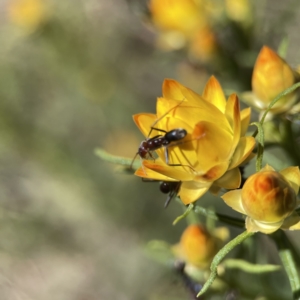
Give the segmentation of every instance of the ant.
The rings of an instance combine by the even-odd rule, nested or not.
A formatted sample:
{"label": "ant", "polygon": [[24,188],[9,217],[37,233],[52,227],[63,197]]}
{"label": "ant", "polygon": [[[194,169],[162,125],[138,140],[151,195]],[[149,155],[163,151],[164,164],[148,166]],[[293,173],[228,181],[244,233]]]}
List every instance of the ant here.
{"label": "ant", "polygon": [[[166,201],[165,200],[164,208],[167,208],[172,199],[178,194],[180,189],[181,183],[181,181],[161,181],[160,184],[160,191],[165,194],[169,194]],[[147,182],[156,182],[159,180],[157,180],[142,178],[142,181]]]}
{"label": "ant", "polygon": [[165,208],[167,208],[172,199],[178,194],[180,189],[181,183],[180,181],[173,182],[169,181],[162,181],[160,184],[160,191],[165,194],[169,194],[167,199],[164,205]]}
{"label": "ant", "polygon": [[167,147],[169,145],[173,142],[179,141],[183,139],[187,135],[187,131],[186,130],[181,128],[177,129],[174,129],[168,132],[163,130],[152,127],[150,131],[155,130],[166,133],[164,134],[166,135],[157,135],[151,138],[145,139],[147,140],[142,141],[134,158],[134,160],[138,154],[142,159],[144,159],[149,155],[153,160],[154,158],[151,153],[152,151],[165,147],[165,155],[166,163],[169,164],[169,157]]}
{"label": "ant", "polygon": [[[147,138],[143,141],[141,143],[136,154],[133,159],[132,164],[131,162],[130,169],[131,169],[134,161],[138,154],[142,159],[146,159],[149,155],[153,160],[152,152],[159,149],[163,147],[165,148],[165,159],[167,164],[169,165],[169,157],[167,147],[173,142],[177,142],[183,139],[187,136],[187,130],[180,128],[167,131],[153,127],[164,117],[169,113],[180,105],[181,105],[184,100],[183,100],[178,104],[169,110],[153,123],[153,124]],[[165,134],[159,134],[151,138],[149,138],[153,130],[155,130]]]}

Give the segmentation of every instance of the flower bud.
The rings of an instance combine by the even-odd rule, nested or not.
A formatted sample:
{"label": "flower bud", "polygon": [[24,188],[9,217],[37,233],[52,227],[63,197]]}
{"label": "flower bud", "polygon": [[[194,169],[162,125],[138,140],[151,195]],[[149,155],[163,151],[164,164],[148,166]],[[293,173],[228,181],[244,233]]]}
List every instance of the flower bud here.
{"label": "flower bud", "polygon": [[193,265],[200,268],[204,268],[210,264],[211,260],[216,253],[218,248],[217,245],[217,239],[208,232],[203,226],[199,225],[191,225],[186,228],[181,237],[180,242],[175,248],[175,254],[184,261]]}
{"label": "flower bud", "polygon": [[[254,67],[252,79],[252,90],[255,97],[253,105],[260,109],[266,109],[273,99],[286,89],[294,84],[297,80],[293,71],[289,65],[275,52],[265,45],[261,50],[258,56]],[[272,107],[271,111],[275,114],[284,112],[290,109],[297,99],[296,91],[289,94],[283,97]]]}
{"label": "flower bud", "polygon": [[278,222],[290,215],[296,207],[296,194],[290,185],[283,176],[283,175],[275,171],[269,170],[259,172],[249,177],[242,190],[241,197],[242,205],[246,214],[254,220],[269,223]]}

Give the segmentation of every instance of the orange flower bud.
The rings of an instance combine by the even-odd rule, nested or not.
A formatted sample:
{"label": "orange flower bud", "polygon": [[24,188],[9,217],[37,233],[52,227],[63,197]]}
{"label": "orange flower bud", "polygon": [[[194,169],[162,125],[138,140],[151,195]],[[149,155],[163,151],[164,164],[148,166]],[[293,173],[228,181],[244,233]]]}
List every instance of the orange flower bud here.
{"label": "orange flower bud", "polygon": [[295,192],[290,185],[281,174],[275,171],[263,171],[255,174],[248,178],[242,190],[241,196],[243,208],[248,216],[258,221],[267,222],[278,222],[290,215],[295,208],[296,204],[296,196]]}
{"label": "orange flower bud", "polygon": [[258,231],[269,234],[279,229],[300,230],[300,218],[295,210],[299,204],[299,202],[296,197],[298,193],[300,184],[300,172],[298,167],[289,167],[277,172],[270,166],[266,165],[263,169],[249,177],[242,188],[225,193],[222,197],[227,204],[240,213],[247,215],[246,220],[246,227],[249,232],[256,232]]}
{"label": "orange flower bud", "polygon": [[210,234],[203,226],[199,225],[191,225],[186,228],[181,237],[180,242],[175,248],[175,254],[186,262],[200,268],[204,268],[210,264],[211,260],[216,253],[218,248],[216,243],[217,239]]}
{"label": "orange flower bud", "polygon": [[[272,100],[282,92],[296,82],[295,74],[291,68],[278,54],[265,45],[261,50],[257,58],[254,68],[252,78],[252,91],[254,95],[253,105],[260,109],[266,109]],[[283,112],[289,110],[296,100],[296,91],[283,97],[275,104],[271,110],[274,114]]]}

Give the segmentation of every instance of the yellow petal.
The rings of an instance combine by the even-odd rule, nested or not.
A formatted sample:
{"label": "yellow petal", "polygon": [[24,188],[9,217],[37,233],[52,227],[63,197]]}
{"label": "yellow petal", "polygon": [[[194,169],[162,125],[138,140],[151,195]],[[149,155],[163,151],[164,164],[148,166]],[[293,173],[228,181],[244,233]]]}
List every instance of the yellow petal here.
{"label": "yellow petal", "polygon": [[143,166],[140,167],[140,168],[135,171],[135,175],[143,178],[151,180],[168,181],[177,181],[177,180],[167,176],[163,175]]}
{"label": "yellow petal", "polygon": [[292,226],[287,229],[294,231],[292,230],[300,230],[300,220],[299,222]]}
{"label": "yellow petal", "polygon": [[184,86],[178,82],[174,80],[170,79],[165,79],[163,83],[163,97],[165,98],[177,100],[181,101],[186,100],[189,102],[189,105],[198,105],[198,102],[201,98],[201,96],[190,89]]}
{"label": "yellow petal", "polygon": [[216,107],[222,112],[225,113],[226,101],[225,95],[219,82],[214,76],[211,76],[206,84],[205,88],[202,95],[205,100],[211,103]]}
{"label": "yellow petal", "polygon": [[297,195],[299,190],[300,182],[300,176],[299,167],[289,167],[280,171],[279,173],[283,175],[285,179],[289,182],[296,194]]}
{"label": "yellow petal", "polygon": [[160,97],[158,97],[157,100],[156,109],[158,121],[168,115],[174,117],[177,115],[177,108],[183,104],[185,102],[187,102],[187,100],[184,100],[180,101],[168,98]]}
{"label": "yellow petal", "polygon": [[240,112],[241,126],[241,136],[245,136],[245,135],[247,132],[249,125],[251,114],[251,107],[244,109]]}
{"label": "yellow petal", "polygon": [[260,100],[257,97],[252,91],[246,91],[241,94],[241,99],[242,97],[243,102],[250,106],[254,107],[255,109],[260,111],[266,108],[267,105],[265,104]]}
{"label": "yellow petal", "polygon": [[251,153],[255,146],[256,142],[254,138],[250,136],[246,136],[248,137],[241,137],[233,155],[230,164],[229,169],[235,168],[236,167],[243,163],[245,160]]}
{"label": "yellow petal", "polygon": [[185,98],[181,90],[185,87],[175,80],[171,79],[165,79],[163,83],[162,91],[164,99],[165,98],[167,98],[181,101]]}
{"label": "yellow petal", "polygon": [[242,205],[241,196],[241,190],[234,190],[226,193],[222,196],[221,197],[225,202],[225,203],[231,207],[235,210],[243,214],[246,214]]}
{"label": "yellow petal", "polygon": [[211,184],[212,183],[207,183],[203,184],[193,181],[188,181],[182,183],[180,188],[179,195],[182,202],[186,205],[196,201],[197,200],[203,195],[207,192]]}
{"label": "yellow petal", "polygon": [[285,219],[281,227],[281,228],[287,230],[285,229],[292,230],[300,230],[300,216],[295,212],[293,212],[290,216]]}
{"label": "yellow petal", "polygon": [[[159,112],[158,117],[162,112],[178,105],[178,110],[176,110],[179,114],[175,113],[175,116],[189,122],[189,124],[199,122],[199,120],[210,121],[214,120],[219,125],[231,128],[223,113],[213,104],[205,100],[201,96],[189,89],[174,80],[165,80],[163,88],[164,94],[164,98],[158,100],[162,102],[162,103],[157,105],[162,105],[164,108],[156,107]],[[174,100],[172,97],[180,98]],[[178,102],[182,102],[179,106]],[[167,101],[167,104],[162,101]],[[185,109],[180,109],[185,106]],[[225,122],[226,124],[220,125]],[[182,112],[182,115],[179,113]],[[225,105],[224,108],[225,111]]]}
{"label": "yellow petal", "polygon": [[180,165],[185,166],[184,168],[187,172],[192,173],[196,172],[195,171],[195,167],[198,161],[197,152],[194,151],[193,142],[192,138],[188,135],[186,138],[181,141],[175,142],[170,144],[167,148],[163,148],[156,151],[159,156],[166,164],[171,165]]}
{"label": "yellow petal", "polygon": [[269,234],[274,232],[280,228],[283,222],[283,220],[275,223],[265,223],[257,221],[249,217],[247,217],[246,220],[246,228],[248,232],[260,232],[264,233]]}
{"label": "yellow petal", "polygon": [[156,121],[156,116],[155,114],[143,113],[139,113],[141,114],[137,114],[133,115],[133,119],[135,123],[145,137],[148,137],[152,124]]}
{"label": "yellow petal", "polygon": [[[202,182],[206,182],[207,181],[212,183],[216,180],[218,179],[227,171],[228,167],[228,161],[221,163],[214,166],[205,172],[204,174],[196,175],[194,179],[196,181]],[[211,188],[215,190],[215,188],[213,187]]]}
{"label": "yellow petal", "polygon": [[160,160],[158,159],[154,161],[146,160],[143,161],[143,166],[152,170],[156,172],[171,178],[176,179],[176,181],[188,181],[193,180],[194,176],[194,175],[188,172],[187,171],[184,166],[171,166],[167,165]]}
{"label": "yellow petal", "polygon": [[183,32],[187,34],[193,30],[198,25],[199,21],[199,11],[197,3],[195,1],[187,0],[182,1],[156,0],[151,0],[149,3],[149,10],[150,8],[152,22],[162,31],[170,31],[170,30]]}
{"label": "yellow petal", "polygon": [[[196,170],[200,170],[205,173],[214,166],[225,162],[229,163],[230,157],[231,147],[233,136],[228,131],[214,123],[201,121],[195,127],[192,135],[194,139],[196,139],[197,144],[195,148],[198,154],[198,159],[199,163]],[[219,175],[222,176],[223,174]]]}
{"label": "yellow petal", "polygon": [[217,227],[219,228],[215,228],[213,232],[213,235],[218,238],[222,241],[224,242],[229,239],[230,235],[230,232],[228,228],[226,227]]}
{"label": "yellow petal", "polygon": [[[178,128],[178,123],[176,126],[176,122],[179,121],[183,122],[193,128],[200,120],[204,121],[213,122],[232,133],[232,129],[225,116],[217,108],[206,101],[201,97],[197,99],[196,104],[191,104],[190,97],[183,101],[179,101],[165,98],[157,98],[157,116],[159,121],[155,121],[155,127],[164,128],[168,131],[175,128]],[[173,121],[172,125],[168,122]]]}
{"label": "yellow petal", "polygon": [[225,114],[228,121],[231,126],[233,133],[233,140],[231,145],[233,150],[232,153],[233,153],[235,148],[239,141],[241,133],[240,111],[239,101],[236,94],[232,94],[227,101]]}
{"label": "yellow petal", "polygon": [[226,189],[235,189],[239,187],[241,183],[241,174],[239,169],[237,168],[233,168],[225,173],[222,177],[215,181],[214,184]]}
{"label": "yellow petal", "polygon": [[267,164],[266,163],[265,167],[263,167],[260,171],[260,172],[269,171],[275,171],[275,169],[269,165]]}

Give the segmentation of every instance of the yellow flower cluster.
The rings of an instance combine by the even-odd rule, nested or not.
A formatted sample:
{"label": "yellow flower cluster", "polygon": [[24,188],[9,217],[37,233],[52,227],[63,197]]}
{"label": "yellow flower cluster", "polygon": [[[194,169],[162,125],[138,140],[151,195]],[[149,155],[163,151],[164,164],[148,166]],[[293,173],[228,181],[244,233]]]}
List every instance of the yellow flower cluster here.
{"label": "yellow flower cluster", "polygon": [[[222,196],[223,200],[235,210],[247,216],[246,221],[246,227],[249,232],[259,231],[270,234],[280,228],[293,230],[300,229],[300,218],[295,210],[300,203],[297,199],[300,182],[300,173],[298,167],[290,167],[278,172],[268,165],[248,178],[242,188],[240,167],[254,157],[253,150],[256,144],[254,137],[246,135],[249,124],[251,112],[250,108],[240,110],[239,100],[236,94],[231,94],[227,100],[220,84],[213,75],[207,83],[201,96],[173,79],[166,79],[163,84],[162,92],[163,96],[157,99],[156,114],[143,113],[134,115],[134,121],[146,138],[142,143],[138,152],[142,159],[142,165],[134,174],[147,179],[168,182],[179,182],[176,191],[184,204],[189,204],[197,200],[208,191],[217,194],[221,188],[232,190]],[[296,91],[283,96],[272,108],[268,107],[275,97],[298,81],[298,74],[281,58],[272,50],[265,46],[259,54],[254,68],[252,80],[252,90],[250,99],[253,106],[261,111],[269,110],[273,117],[279,114],[286,114],[295,111],[295,104],[299,99]]]}
{"label": "yellow flower cluster", "polygon": [[216,22],[221,20],[225,13],[229,19],[239,22],[251,23],[252,18],[251,13],[251,6],[248,0],[236,0],[218,1],[218,3],[213,3],[207,0],[152,0],[148,3],[151,16],[151,20],[158,32],[157,45],[161,48],[167,50],[179,49],[184,47],[188,48],[190,54],[194,57],[203,61],[207,61],[212,59],[217,51],[218,47],[218,43],[213,28]]}

